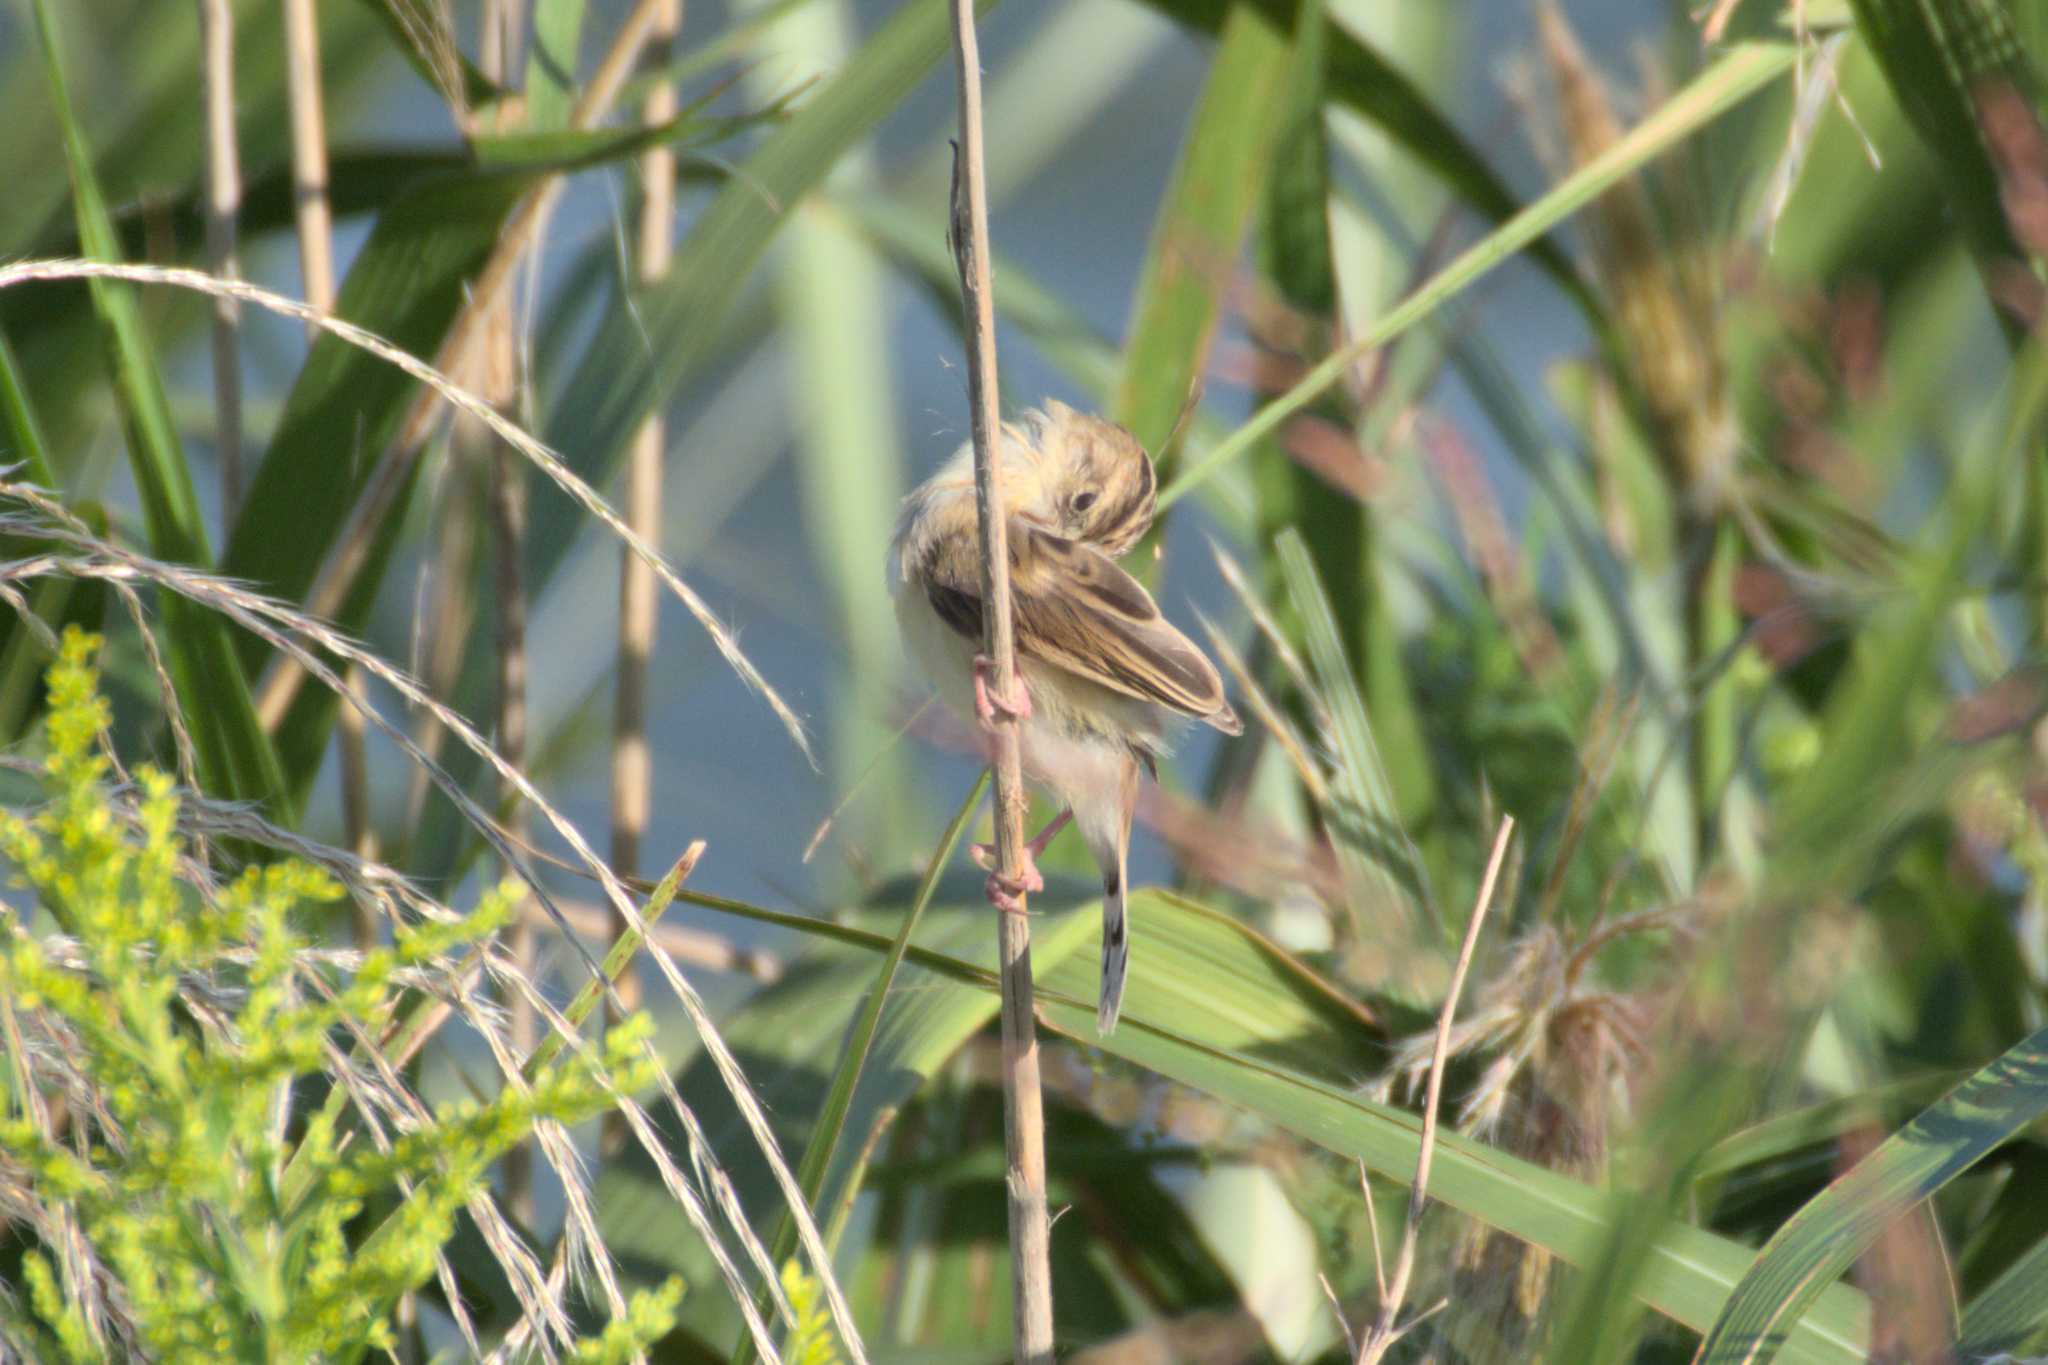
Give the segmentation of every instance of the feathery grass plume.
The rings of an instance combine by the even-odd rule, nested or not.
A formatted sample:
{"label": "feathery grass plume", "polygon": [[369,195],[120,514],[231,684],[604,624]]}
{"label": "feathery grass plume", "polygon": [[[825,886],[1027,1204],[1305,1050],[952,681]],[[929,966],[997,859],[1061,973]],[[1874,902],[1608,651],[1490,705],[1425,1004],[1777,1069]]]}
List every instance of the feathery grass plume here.
{"label": "feathery grass plume", "polygon": [[[1685,181],[1676,174],[1656,179],[1630,178],[1593,202],[1587,219],[1593,267],[1609,300],[1631,372],[1617,377],[1632,388],[1650,427],[1653,446],[1670,483],[1690,501],[1688,512],[1708,512],[1722,503],[1738,449],[1735,421],[1715,328],[1718,267],[1697,205],[1690,202]],[[1559,6],[1548,2],[1537,9],[1543,51],[1557,94],[1556,114],[1574,167],[1593,161],[1623,137],[1623,123]]]}
{"label": "feathery grass plume", "polygon": [[[594,1049],[535,1069],[527,1085],[430,1113],[390,1071],[371,1083],[372,1142],[343,1133],[330,1111],[293,1123],[294,1097],[312,1077],[359,1088],[336,1044],[375,1032],[405,993],[448,974],[451,963],[500,928],[516,902],[509,890],[491,891],[467,918],[397,925],[392,945],[354,956],[352,972],[303,940],[294,922],[307,908],[342,897],[343,884],[318,866],[287,856],[215,885],[188,856],[175,784],[153,765],[137,767],[132,792],[116,786],[105,734],[111,711],[98,689],[97,638],[71,627],[50,672],[40,808],[0,810],[0,853],[35,897],[31,912],[10,906],[0,923],[0,1031],[9,1064],[0,1133],[0,1205],[25,1233],[24,1304],[0,1301],[0,1344],[36,1360],[347,1358],[396,1346],[390,1316],[400,1294],[428,1279],[464,1208],[475,1212],[493,1162],[536,1129],[590,1119],[654,1080],[642,1047],[652,1021],[635,1015]],[[636,1297],[599,1338],[579,1340],[552,1303],[550,1340],[591,1361],[625,1360],[672,1325],[678,1285]],[[389,1203],[390,1214],[365,1230],[359,1215]]]}

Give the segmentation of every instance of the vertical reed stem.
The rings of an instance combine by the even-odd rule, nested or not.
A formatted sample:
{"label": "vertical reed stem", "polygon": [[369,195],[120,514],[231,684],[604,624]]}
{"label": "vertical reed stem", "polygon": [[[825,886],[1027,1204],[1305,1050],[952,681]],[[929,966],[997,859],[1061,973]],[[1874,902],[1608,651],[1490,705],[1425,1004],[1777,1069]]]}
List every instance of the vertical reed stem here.
{"label": "vertical reed stem", "polygon": [[[295,214],[306,303],[322,311],[332,311],[335,296],[323,98],[321,86],[318,27],[313,0],[284,0],[288,90],[292,139]],[[317,340],[319,330],[308,324],[309,340]]]}
{"label": "vertical reed stem", "polygon": [[[952,205],[952,234],[962,286],[968,342],[967,365],[982,563],[985,648],[1001,695],[1013,695],[1018,684],[1012,628],[1001,464],[996,452],[1000,434],[979,61],[973,0],[952,0],[961,127]],[[1029,921],[1024,913],[998,913],[1002,1058],[1013,1301],[1013,1355],[1020,1365],[1052,1365],[1053,1323],[1040,1062],[1035,1033]],[[1008,878],[1021,876],[1025,804],[1017,720],[1000,712],[992,736],[998,869]]]}
{"label": "vertical reed stem", "polygon": [[[611,787],[613,868],[622,878],[635,876],[650,803],[651,763],[646,732],[646,677],[659,617],[653,570],[631,553],[621,554],[619,646],[616,679]],[[642,195],[639,213],[638,272],[643,281],[659,280],[667,271],[671,255],[677,160],[672,150],[664,144],[649,148],[639,160]],[[650,543],[658,543],[665,433],[664,417],[658,407],[642,423],[629,458],[623,512],[630,526]],[[647,44],[648,55],[657,63],[667,61],[682,21],[682,0],[661,0]],[[647,93],[642,110],[643,123],[653,127],[674,118],[678,105],[674,85],[661,80]],[[619,997],[629,1007],[637,1001],[638,981],[629,969],[618,978]],[[615,921],[612,940],[616,943],[627,927]]]}
{"label": "vertical reed stem", "polygon": [[[526,611],[522,561],[526,518],[525,465],[478,424],[458,423],[463,451],[489,467],[489,496],[498,673],[495,745],[501,758],[514,767],[524,766],[528,731]],[[502,412],[514,408],[518,394],[518,349],[513,292],[502,290],[484,304],[478,357],[480,393]],[[480,23],[478,67],[485,78],[503,89],[511,85],[521,60],[526,14],[523,0],[484,0]],[[523,1142],[508,1150],[505,1159],[506,1208],[516,1220],[533,1225],[533,1147]],[[530,916],[518,915],[505,932],[505,947],[515,969],[531,980],[537,972],[539,942]],[[508,1037],[516,1050],[529,1054],[539,1041],[539,1022],[532,1004],[521,994],[507,1000]],[[523,807],[508,789],[501,818],[515,837],[523,837],[526,823]]]}
{"label": "vertical reed stem", "polygon": [[[241,189],[234,100],[233,19],[228,0],[199,0],[207,147],[207,188],[205,226],[205,253],[208,272],[223,278],[238,278],[237,225]],[[213,304],[212,343],[217,422],[215,442],[220,468],[223,524],[232,527],[244,494],[241,449],[242,400],[238,348],[240,308],[236,300],[215,296]]]}
{"label": "vertical reed stem", "polygon": [[[318,25],[313,0],[284,0],[288,93],[292,139],[295,217],[306,303],[323,312],[332,312],[336,301],[324,107],[321,83]],[[376,854],[370,826],[365,725],[361,706],[344,702],[338,709],[337,730],[345,840],[350,849],[366,858]],[[374,945],[378,931],[372,914],[361,908],[354,924],[359,947]],[[351,668],[345,675],[348,688],[359,697],[365,685],[360,670]],[[308,324],[309,343],[318,342],[319,330]],[[274,728],[282,715],[267,722]]]}

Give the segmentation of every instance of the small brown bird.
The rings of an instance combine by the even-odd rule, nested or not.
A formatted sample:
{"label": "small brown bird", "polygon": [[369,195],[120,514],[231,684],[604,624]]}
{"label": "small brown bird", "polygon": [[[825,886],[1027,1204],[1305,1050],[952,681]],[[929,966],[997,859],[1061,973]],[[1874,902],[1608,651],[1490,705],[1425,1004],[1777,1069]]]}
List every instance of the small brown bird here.
{"label": "small brown bird", "polygon": [[[894,602],[906,642],[947,703],[988,726],[999,711],[1020,717],[1024,774],[1063,809],[1025,848],[1025,874],[1014,883],[991,871],[986,893],[996,907],[1016,912],[1021,893],[1043,889],[1034,859],[1070,819],[1078,826],[1104,878],[1103,937],[1098,1026],[1104,1034],[1114,1029],[1120,1010],[1129,950],[1125,911],[1127,854],[1141,767],[1151,771],[1178,722],[1196,718],[1232,736],[1243,731],[1209,659],[1163,616],[1143,586],[1114,563],[1151,526],[1157,484],[1150,460],[1133,435],[1118,426],[1053,402],[1004,427],[1000,439],[1016,648],[1023,695],[1002,699],[990,686],[983,641],[979,536],[970,443],[906,499],[891,550]],[[977,844],[976,861],[990,867],[991,851]]]}

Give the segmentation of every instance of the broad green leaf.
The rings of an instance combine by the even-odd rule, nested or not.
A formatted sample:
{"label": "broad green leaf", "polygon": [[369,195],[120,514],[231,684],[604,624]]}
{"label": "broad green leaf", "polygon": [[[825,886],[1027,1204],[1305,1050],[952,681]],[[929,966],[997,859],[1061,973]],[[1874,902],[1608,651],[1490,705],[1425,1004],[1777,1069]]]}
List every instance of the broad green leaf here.
{"label": "broad green leaf", "polygon": [[1695,1171],[1696,1179],[1708,1180],[1750,1167],[1783,1160],[1808,1149],[1825,1148],[1827,1163],[1836,1160],[1836,1144],[1844,1135],[1875,1122],[1902,1122],[1963,1079],[1960,1074],[1939,1073],[1892,1083],[1863,1092],[1821,1102],[1772,1117],[1733,1134],[1710,1149]]}
{"label": "broad green leaf", "polygon": [[2016,1133],[2048,1113],[2048,1029],[2042,1029],[1990,1063],[1884,1143],[1790,1219],[1766,1245],[1724,1306],[1702,1348],[1701,1359],[1711,1365],[1727,1362],[1766,1362],[1775,1359],[1786,1327],[1865,1252],[1896,1219],[1957,1177]]}
{"label": "broad green leaf", "polygon": [[[1311,362],[1327,352],[1342,314],[1332,236],[1330,145],[1326,124],[1328,23],[1322,0],[1299,0],[1281,116],[1266,181],[1258,254],[1261,270],[1281,298],[1305,325],[1306,343],[1289,349],[1288,358]],[[1368,696],[1383,700],[1398,715],[1411,713],[1393,614],[1379,577],[1383,545],[1361,498],[1333,495],[1328,481],[1284,453],[1277,433],[1257,462],[1259,541],[1266,545],[1286,527],[1298,527],[1324,585],[1353,671]],[[1354,423],[1333,393],[1314,406],[1312,415],[1342,431]],[[1427,767],[1414,766],[1426,803]],[[1306,720],[1308,708],[1296,703],[1296,720]],[[1406,745],[1396,766],[1408,770]],[[1280,615],[1283,630],[1292,618]]]}
{"label": "broad green leaf", "polygon": [[2044,1237],[1968,1305],[1963,1316],[1959,1350],[1962,1360],[1988,1360],[2003,1352],[2018,1355],[2048,1351],[2048,1235]]}
{"label": "broad green leaf", "polygon": [[2000,197],[1999,179],[1983,123],[1983,98],[2003,91],[2017,97],[2022,111],[2032,111],[2036,82],[2007,3],[1996,0],[1948,0],[1937,6],[1918,0],[1852,0],[1858,32],[1882,69],[1898,101],[1931,149],[1972,248],[1987,261],[2019,259],[2021,252],[2012,235]]}
{"label": "broad green leaf", "polygon": [[[1126,990],[1126,1009],[1138,1006],[1144,1018],[1172,1021],[1180,1035],[1341,1085],[1367,1072],[1381,1061],[1387,1032],[1370,1010],[1239,919],[1168,891],[1156,890],[1133,896],[1128,909],[1133,964]],[[1040,989],[1069,1001],[1094,1001],[1098,990],[1099,956],[1084,951],[1041,971]]]}
{"label": "broad green leaf", "polygon": [[1353,341],[1333,353],[1286,393],[1263,408],[1224,442],[1183,462],[1183,469],[1160,492],[1162,508],[1186,494],[1281,425],[1327,389],[1363,357],[1428,318],[1486,274],[1617,182],[1685,139],[1793,67],[1795,53],[1789,44],[1746,44],[1734,48],[1603,153],[1463,253]]}
{"label": "broad green leaf", "polygon": [[[1356,1070],[1322,1079],[1292,1068],[1297,1060],[1327,1072],[1342,1066],[1349,1032],[1368,1033],[1341,998],[1280,951],[1238,931],[1238,946],[1206,931],[1236,922],[1170,897],[1142,891],[1131,899],[1134,928],[1130,987],[1123,1022],[1107,1040],[1094,1027],[1093,967],[1082,954],[1045,968],[1037,1000],[1040,1021],[1055,1031],[1255,1113],[1318,1145],[1400,1182],[1412,1179],[1421,1132],[1418,1115],[1369,1101],[1356,1092]],[[1453,1133],[1438,1133],[1431,1197],[1577,1265],[1596,1257],[1631,1210],[1627,1201]],[[1674,1223],[1645,1249],[1634,1291],[1648,1306],[1678,1322],[1704,1332],[1754,1257],[1751,1249],[1695,1228]],[[1870,1308],[1861,1293],[1831,1285],[1787,1331],[1787,1359],[1841,1365],[1862,1361]],[[678,899],[880,953],[890,946],[887,936],[821,920],[775,912],[685,890]],[[991,969],[944,953],[913,946],[905,960],[986,992],[998,989]],[[1269,976],[1276,968],[1297,981],[1291,1006],[1280,992],[1236,984],[1246,975]]]}
{"label": "broad green leaf", "polygon": [[1200,373],[1221,314],[1222,299],[1236,274],[1240,245],[1264,185],[1273,136],[1279,126],[1290,56],[1289,35],[1251,4],[1237,4],[1224,21],[1206,81],[1157,220],[1136,297],[1121,381],[1109,411],[1169,470],[1173,454],[1164,447]]}
{"label": "broad green leaf", "polygon": [[[130,461],[155,555],[204,570],[213,563],[191,476],[169,410],[153,350],[128,287],[108,281],[93,281],[91,288],[127,437]],[[202,782],[213,794],[261,803],[282,802],[269,813],[289,820],[290,805],[277,755],[257,721],[247,682],[222,617],[168,594],[161,609],[167,628],[166,648],[180,706],[205,722],[192,727]],[[105,260],[118,259],[118,243],[95,179],[90,148],[72,110],[54,18],[47,0],[35,0],[35,16],[52,95],[69,162],[81,241],[88,255]]]}
{"label": "broad green leaf", "polygon": [[[295,380],[276,433],[250,485],[223,560],[223,571],[289,601],[301,600],[414,399],[418,385],[388,362],[322,332]],[[467,284],[491,253],[505,218],[531,185],[530,177],[469,175],[426,181],[382,213],[342,284],[336,313],[416,355],[432,356],[467,296]],[[278,731],[277,745],[294,794],[302,796],[318,772],[338,698],[319,686],[303,686]],[[335,620],[345,631],[361,632],[403,521],[403,500],[377,531],[370,556]],[[244,666],[257,669],[269,651],[251,636],[240,641]]]}

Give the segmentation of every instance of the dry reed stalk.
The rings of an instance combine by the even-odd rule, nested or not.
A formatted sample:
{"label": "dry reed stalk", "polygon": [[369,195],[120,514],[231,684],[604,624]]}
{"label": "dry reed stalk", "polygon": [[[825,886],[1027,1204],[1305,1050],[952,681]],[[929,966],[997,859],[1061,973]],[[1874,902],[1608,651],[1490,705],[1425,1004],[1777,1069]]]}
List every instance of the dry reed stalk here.
{"label": "dry reed stalk", "polygon": [[[328,168],[318,42],[318,25],[313,0],[284,0],[288,92],[291,132],[295,217],[306,301],[320,312],[331,312],[334,298],[331,213],[328,198]],[[317,330],[308,325],[308,343],[317,339]]]}
{"label": "dry reed stalk", "polygon": [[[737,973],[767,985],[781,979],[786,969],[781,957],[763,950],[740,947],[729,938],[703,929],[662,922],[654,925],[655,939],[679,962],[711,971]],[[615,936],[613,930],[614,921],[609,908],[592,901],[558,898],[557,907],[571,931],[594,940]],[[537,906],[530,906],[527,913],[539,925],[553,924],[551,919]]]}
{"label": "dry reed stalk", "polygon": [[[645,565],[629,555],[622,557],[619,602],[619,644],[615,686],[614,741],[611,766],[612,866],[623,878],[636,875],[650,805],[651,765],[646,729],[647,672],[658,624],[654,578]],[[639,157],[642,197],[639,211],[638,272],[642,281],[663,278],[671,261],[677,161],[671,147],[657,144]],[[637,431],[629,459],[624,497],[627,523],[652,543],[658,538],[666,431],[663,413],[656,407]],[[657,6],[647,52],[656,62],[666,62],[682,23],[682,0],[662,0]],[[642,123],[654,127],[676,116],[678,101],[674,84],[660,80],[648,93],[642,105]],[[638,1002],[638,979],[629,969],[619,980],[621,998]],[[626,930],[624,924],[613,924],[613,942]]]}
{"label": "dry reed stalk", "polygon": [[[233,19],[228,0],[198,0],[207,138],[205,236],[205,254],[209,272],[229,279],[238,275],[237,221],[242,193],[234,110]],[[223,522],[231,526],[243,498],[241,384],[239,370],[239,304],[231,299],[213,300],[212,344],[217,423],[215,444],[219,459]]]}
{"label": "dry reed stalk", "polygon": [[[409,411],[396,440],[384,452],[308,592],[305,605],[313,614],[332,618],[365,563],[373,536],[389,515],[439,417],[439,397],[423,391]],[[467,303],[451,323],[433,367],[444,372],[461,372],[484,333],[489,307],[502,296],[531,243],[538,238],[566,181],[559,173],[547,179],[522,201],[506,222],[493,253],[470,287]],[[667,0],[638,0],[570,112],[569,128],[587,131],[608,113],[655,25],[656,13]],[[302,671],[281,660],[258,689],[258,713],[266,718],[287,708],[304,678]],[[770,693],[771,700],[809,759],[811,754],[792,713],[786,716]]]}
{"label": "dry reed stalk", "polygon": [[[522,568],[526,515],[524,471],[515,452],[502,448],[488,429],[458,417],[455,447],[456,459],[488,468],[496,660],[496,745],[505,762],[523,768],[527,744],[527,605]],[[518,400],[518,340],[513,292],[498,290],[482,309],[476,359],[478,392],[500,412],[516,411]],[[527,14],[522,0],[485,0],[480,18],[479,71],[500,90],[515,85]],[[522,1142],[508,1151],[504,1160],[506,1201],[514,1217],[531,1227],[533,1216],[533,1148]],[[521,915],[507,927],[503,939],[516,974],[531,981],[538,968],[538,938],[529,917]],[[524,1055],[538,1043],[538,1016],[525,995],[514,993],[508,1002],[510,1044]],[[502,793],[501,818],[515,840],[524,841],[527,831],[526,815],[514,794]],[[499,105],[496,132],[512,131],[521,120],[511,104]]]}
{"label": "dry reed stalk", "polygon": [[[284,0],[295,215],[306,304],[323,314],[332,313],[336,295],[332,249],[332,226],[317,18],[312,0]],[[365,726],[358,708],[345,705],[338,712],[339,772],[345,841],[360,856],[375,854],[370,827]],[[360,943],[374,942],[375,924],[359,913],[355,926]],[[359,692],[364,683],[357,673],[348,674],[349,689]],[[318,342],[320,328],[307,322],[308,345]],[[282,717],[281,711],[267,722],[272,730]]]}
{"label": "dry reed stalk", "polygon": [[[1001,465],[995,454],[1000,430],[979,59],[973,0],[952,0],[960,124],[951,211],[951,232],[961,282],[968,340],[967,367],[982,566],[985,647],[999,695],[1014,696],[1019,683],[1012,626]],[[1054,1358],[1045,1149],[1039,1054],[1035,1032],[1029,922],[1020,901],[1019,912],[998,914],[1002,1063],[1012,1279],[1014,1358],[1022,1365],[1050,1365]],[[1028,798],[1022,783],[1018,717],[999,710],[992,732],[996,849],[999,874],[1015,883],[1023,871],[1023,822]]]}
{"label": "dry reed stalk", "polygon": [[[1379,1316],[1357,1345],[1356,1365],[1377,1365],[1396,1342],[1424,1318],[1438,1310],[1431,1309],[1402,1325],[1398,1321],[1414,1266],[1438,1124],[1442,1085],[1457,1006],[1485,917],[1489,910],[1515,825],[1510,814],[1501,820],[1468,924],[1438,1022],[1428,1082],[1416,1172],[1413,1178],[1404,1230],[1393,1273],[1380,1296]],[[1379,1242],[1376,1225],[1372,1234],[1377,1271]]]}

